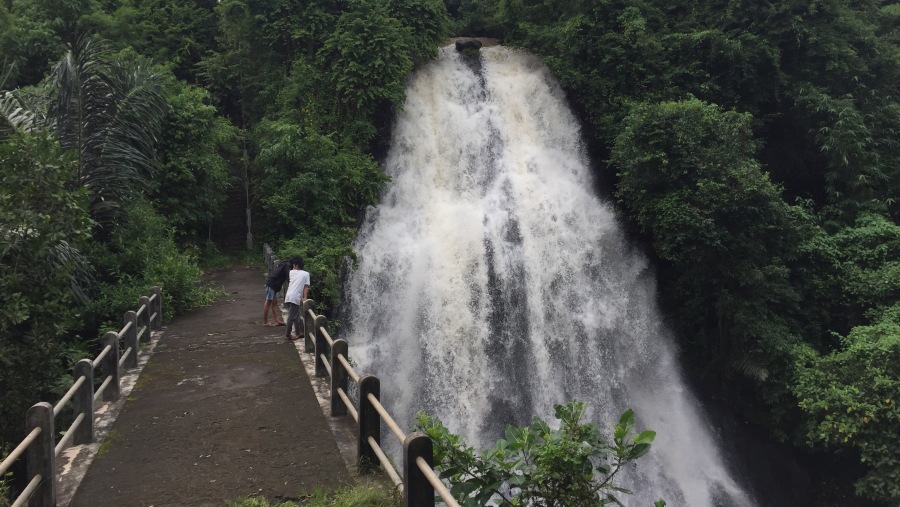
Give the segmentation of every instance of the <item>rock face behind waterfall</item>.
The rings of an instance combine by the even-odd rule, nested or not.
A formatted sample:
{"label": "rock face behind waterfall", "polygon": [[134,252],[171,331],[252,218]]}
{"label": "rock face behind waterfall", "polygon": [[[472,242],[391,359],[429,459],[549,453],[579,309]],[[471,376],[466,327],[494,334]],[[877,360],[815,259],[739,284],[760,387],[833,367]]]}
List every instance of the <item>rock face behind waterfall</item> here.
{"label": "rock face behind waterfall", "polygon": [[460,52],[475,51],[480,50],[482,46],[482,42],[478,39],[464,38],[460,38],[455,41],[455,45],[456,51]]}
{"label": "rock face behind waterfall", "polygon": [[458,52],[467,49],[471,49],[477,51],[483,48],[489,48],[499,45],[499,40],[497,39],[484,37],[457,37],[446,40],[441,46],[454,46]]}

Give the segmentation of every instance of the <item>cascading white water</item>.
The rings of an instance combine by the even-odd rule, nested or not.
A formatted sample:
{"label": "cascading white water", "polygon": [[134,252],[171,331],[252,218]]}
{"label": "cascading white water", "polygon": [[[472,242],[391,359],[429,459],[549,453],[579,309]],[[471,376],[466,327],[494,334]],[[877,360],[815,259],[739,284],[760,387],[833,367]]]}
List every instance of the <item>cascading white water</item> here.
{"label": "cascading white water", "polygon": [[360,259],[348,282],[349,325],[345,333],[362,370],[381,377],[383,401],[403,426],[410,427],[418,409],[433,414],[475,446],[486,446],[501,436],[505,424],[528,424],[534,416],[553,422],[553,405],[576,399],[588,403],[591,417],[607,429],[627,407],[635,409],[639,427],[658,431],[652,450],[623,481],[638,492],[625,501],[630,505],[649,505],[661,496],[672,506],[745,505],[754,503],[730,476],[696,402],[681,379],[669,333],[661,321],[655,301],[655,281],[645,258],[628,247],[610,206],[597,198],[577,122],[567,107],[563,94],[543,64],[529,55],[501,47],[483,48],[480,61],[467,59],[445,47],[437,61],[421,69],[409,83],[405,108],[398,116],[386,165],[392,180],[378,207],[370,210],[355,247]]}

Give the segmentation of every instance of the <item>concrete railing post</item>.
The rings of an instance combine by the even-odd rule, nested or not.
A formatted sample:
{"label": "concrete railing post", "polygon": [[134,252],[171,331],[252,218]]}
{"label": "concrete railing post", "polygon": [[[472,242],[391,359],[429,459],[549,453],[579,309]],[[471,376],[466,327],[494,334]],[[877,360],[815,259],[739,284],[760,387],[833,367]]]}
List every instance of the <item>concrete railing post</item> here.
{"label": "concrete railing post", "polygon": [[141,327],[147,328],[142,336],[142,342],[149,342],[151,339],[151,320],[150,318],[153,311],[153,306],[150,302],[148,296],[142,296],[139,301],[138,306],[139,310],[143,305],[144,309],[140,314],[138,320]]}
{"label": "concrete railing post", "polygon": [[381,422],[380,416],[368,398],[369,393],[373,395],[375,399],[380,401],[380,380],[372,375],[364,375],[359,382],[359,400],[358,413],[359,417],[358,442],[358,463],[361,471],[368,472],[376,470],[379,462],[378,458],[368,441],[369,437],[373,438],[380,446]]}
{"label": "concrete railing post", "polygon": [[322,315],[318,315],[315,320],[314,325],[315,353],[315,369],[317,377],[324,377],[328,375],[324,362],[323,355],[328,355],[328,345],[323,332],[327,321],[326,317]]}
{"label": "concrete railing post", "polygon": [[273,260],[275,256],[273,249],[267,244],[263,244],[263,259],[268,271],[272,271],[271,270],[274,266]]}
{"label": "concrete railing post", "polygon": [[416,462],[419,457],[423,458],[429,466],[433,466],[433,445],[430,437],[422,433],[415,432],[408,435],[403,443],[404,460],[403,465],[404,507],[422,507],[435,505],[435,495],[434,488],[419,468]]}
{"label": "concrete railing post", "polygon": [[153,311],[156,315],[155,320],[151,323],[153,330],[160,330],[162,327],[162,295],[161,288],[157,286],[151,289],[151,293],[156,295],[153,305],[154,307]]}
{"label": "concrete railing post", "polygon": [[56,507],[56,489],[55,436],[53,408],[49,403],[41,402],[32,406],[26,413],[26,428],[29,432],[36,427],[41,427],[41,432],[37,438],[28,448],[26,453],[27,471],[27,478],[29,482],[37,475],[41,475],[40,485],[31,498],[29,505],[33,507]]}
{"label": "concrete railing post", "polygon": [[314,322],[309,313],[311,309],[315,313],[315,301],[311,299],[307,299],[302,302],[302,319],[303,323],[305,348],[304,349],[305,352],[313,352],[315,347],[312,335],[314,326]]}
{"label": "concrete railing post", "polygon": [[[133,311],[127,311],[124,316],[124,326],[128,327],[128,329],[123,336],[123,345],[125,349],[131,348],[133,350],[126,360],[124,367],[130,369],[138,367],[138,353],[139,349],[138,332],[138,325],[136,313]],[[127,326],[131,323],[131,327]]]}
{"label": "concrete railing post", "polygon": [[[277,306],[278,302],[278,293],[281,292],[282,302],[286,291],[281,290],[281,287],[272,287],[272,290],[276,292],[273,298],[273,301]],[[266,275],[267,278],[269,273],[276,266],[279,264],[280,260],[273,256],[270,263],[272,267],[269,270]]]}
{"label": "concrete railing post", "polygon": [[116,332],[107,332],[101,343],[104,348],[109,345],[111,349],[101,363],[102,378],[105,380],[109,375],[113,377],[103,394],[104,401],[117,401],[120,395],[120,380],[118,363],[119,361],[118,335]]}
{"label": "concrete railing post", "polygon": [[331,384],[331,416],[342,416],[347,414],[347,408],[343,401],[338,394],[338,389],[342,389],[346,395],[347,391],[348,375],[347,370],[338,358],[342,354],[346,360],[348,356],[348,344],[344,339],[339,339],[334,341],[331,351],[331,365],[332,369]]}
{"label": "concrete railing post", "polygon": [[78,414],[84,414],[84,419],[79,427],[73,436],[73,443],[76,445],[93,443],[94,439],[94,406],[93,402],[94,388],[94,368],[92,360],[88,359],[83,359],[77,362],[73,370],[73,375],[76,380],[81,377],[85,377],[85,381],[72,398],[73,408],[73,417],[77,418]]}

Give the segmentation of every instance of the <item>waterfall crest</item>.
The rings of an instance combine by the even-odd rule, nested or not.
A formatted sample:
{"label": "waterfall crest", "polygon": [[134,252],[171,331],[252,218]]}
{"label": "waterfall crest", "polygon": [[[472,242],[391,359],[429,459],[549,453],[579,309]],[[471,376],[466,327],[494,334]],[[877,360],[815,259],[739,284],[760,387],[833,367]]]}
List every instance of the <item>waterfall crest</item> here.
{"label": "waterfall crest", "polygon": [[381,377],[384,402],[402,426],[410,427],[418,409],[436,416],[474,446],[487,446],[501,436],[505,424],[528,424],[534,416],[553,422],[553,405],[574,399],[587,402],[590,416],[606,431],[626,408],[635,409],[639,428],[658,431],[652,450],[622,481],[637,492],[625,504],[646,506],[662,496],[670,506],[755,505],[729,473],[697,403],[683,382],[670,335],[657,310],[654,278],[645,258],[628,247],[610,205],[597,197],[579,127],[554,79],[538,58],[503,47],[483,48],[479,62],[468,61],[450,48],[443,48],[438,60],[420,69],[409,83],[405,108],[398,116],[385,168],[392,179],[378,207],[369,210],[355,247],[360,260],[348,280],[348,336],[352,354],[364,371]]}

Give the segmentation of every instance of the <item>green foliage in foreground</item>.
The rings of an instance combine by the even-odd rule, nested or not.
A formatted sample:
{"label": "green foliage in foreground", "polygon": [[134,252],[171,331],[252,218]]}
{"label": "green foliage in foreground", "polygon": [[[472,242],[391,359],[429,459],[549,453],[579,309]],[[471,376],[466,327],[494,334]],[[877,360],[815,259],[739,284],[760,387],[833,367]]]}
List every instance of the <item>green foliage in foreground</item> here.
{"label": "green foliage in foreground", "polygon": [[0,478],[0,507],[9,507],[10,503],[7,499],[9,494],[10,494],[9,487],[4,478]]}
{"label": "green foliage in foreground", "polygon": [[317,491],[300,503],[290,502],[285,502],[274,504],[269,503],[266,499],[258,497],[247,498],[228,503],[228,507],[399,507],[403,504],[400,495],[395,491],[364,485],[346,488],[330,494],[321,491]]}
{"label": "green foliage in foreground", "polygon": [[[507,426],[505,439],[499,440],[494,447],[481,453],[466,445],[458,435],[450,433],[440,421],[423,413],[418,414],[417,431],[425,432],[433,441],[436,467],[443,479],[449,480],[452,494],[464,507],[479,507],[494,501],[503,506],[542,506],[551,507],[621,505],[616,495],[632,493],[614,482],[615,477],[623,467],[648,453],[656,434],[648,429],[634,436],[634,413],[630,409],[624,412],[615,426],[612,443],[603,438],[595,423],[581,423],[587,409],[582,401],[555,406],[555,415],[562,425],[555,430],[538,417],[530,426]],[[661,507],[666,503],[660,499],[655,505]]]}

